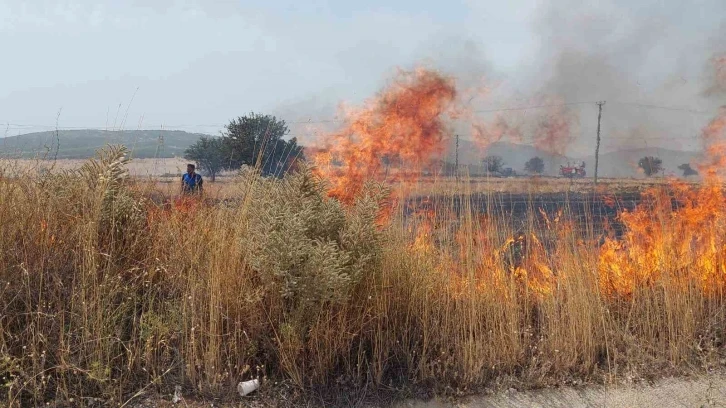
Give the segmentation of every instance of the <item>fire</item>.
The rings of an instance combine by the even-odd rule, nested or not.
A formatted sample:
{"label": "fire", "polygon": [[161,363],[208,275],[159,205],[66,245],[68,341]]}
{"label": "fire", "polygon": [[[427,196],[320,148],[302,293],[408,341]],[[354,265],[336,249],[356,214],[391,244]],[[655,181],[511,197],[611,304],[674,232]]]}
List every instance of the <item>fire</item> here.
{"label": "fire", "polygon": [[434,249],[432,232],[433,228],[431,220],[425,219],[415,229],[415,237],[410,247],[413,250],[420,253],[430,253]]}
{"label": "fire", "polygon": [[415,175],[432,164],[434,158],[442,153],[449,133],[445,125],[445,116],[454,114],[453,106],[457,93],[453,79],[431,70],[419,69],[411,72],[400,72],[391,86],[362,108],[353,110],[346,114],[343,128],[324,137],[323,146],[313,154],[317,172],[331,183],[329,194],[349,203],[359,192],[366,181],[373,179],[404,179]]}
{"label": "fire", "polygon": [[509,238],[499,252],[506,267],[505,271],[512,275],[516,280],[522,282],[526,288],[533,291],[538,295],[546,295],[551,293],[555,276],[554,272],[550,266],[546,252],[541,242],[535,234],[531,233],[529,234],[521,234],[513,238]]}
{"label": "fire", "polygon": [[550,101],[551,106],[546,108],[547,110],[540,119],[534,135],[534,146],[548,152],[558,154],[564,154],[567,147],[573,138],[573,126],[576,121],[576,116],[559,100],[555,100],[554,102]]}
{"label": "fire", "polygon": [[705,147],[705,160],[698,167],[705,175],[704,185],[692,186],[682,182],[674,181],[665,188],[652,189],[643,194],[646,202],[631,212],[625,211],[619,216],[627,229],[623,238],[608,238],[602,247],[599,259],[600,282],[603,290],[607,293],[630,297],[640,288],[652,286],[656,282],[666,279],[684,287],[695,284],[706,293],[721,293],[726,287],[726,201],[719,174],[726,164],[726,108],[721,108],[719,114],[703,129],[702,136]]}
{"label": "fire", "polygon": [[[626,234],[620,239],[608,238],[601,250],[599,270],[602,288],[608,293],[630,296],[640,287],[647,287],[664,278],[685,285],[696,282],[705,292],[722,290],[726,281],[726,238],[726,205],[722,189],[718,184],[713,183],[702,187],[694,187],[683,184],[674,184],[669,188],[653,189],[647,192],[648,202],[631,212],[623,212],[620,216],[626,227]],[[674,210],[672,197],[679,208]]]}
{"label": "fire", "polygon": [[713,178],[717,177],[719,172],[726,166],[726,106],[722,106],[718,115],[704,128],[702,133],[706,157],[705,161],[698,165],[699,170],[709,178]]}
{"label": "fire", "polygon": [[414,239],[410,246],[412,250],[422,253],[430,253],[434,248],[434,242],[433,232],[436,220],[436,212],[433,208],[429,199],[425,197],[417,207],[415,204],[410,204],[409,207],[412,211],[411,217],[411,223],[408,228],[410,232],[414,234]]}
{"label": "fire", "polygon": [[486,150],[491,144],[500,141],[506,137],[512,140],[522,140],[522,134],[520,126],[512,125],[502,116],[497,116],[493,123],[491,125],[480,122],[471,124],[472,134],[474,141],[482,151]]}
{"label": "fire", "polygon": [[[437,222],[436,213],[423,211],[413,215],[418,220],[415,227],[411,229],[414,238],[409,247],[414,253],[430,256],[437,256],[436,270],[446,275],[452,286],[452,292],[457,297],[472,289],[482,292],[493,290],[500,294],[505,292],[510,283],[515,283],[521,293],[538,298],[552,294],[555,284],[555,266],[539,238],[533,233],[519,233],[503,240],[490,232],[498,229],[495,222],[487,217],[460,225],[453,230],[454,241],[438,240],[444,229]],[[554,219],[547,221],[549,227],[556,231],[565,231],[557,215]]]}
{"label": "fire", "polygon": [[712,83],[710,87],[706,91],[706,95],[722,93],[726,92],[726,53],[714,56],[711,60],[711,69]]}
{"label": "fire", "polygon": [[[568,263],[567,259],[592,259],[598,272],[596,276],[601,291],[611,298],[636,296],[638,290],[656,287],[664,282],[674,282],[680,288],[698,287],[706,293],[721,293],[726,287],[726,202],[719,176],[726,164],[726,107],[722,107],[718,114],[702,131],[706,159],[698,166],[706,180],[699,186],[673,181],[668,186],[651,189],[643,193],[643,203],[631,211],[624,211],[618,214],[625,230],[620,236],[610,230],[598,245],[586,245],[584,239],[573,241],[574,227],[559,214],[550,219],[543,211],[547,234],[539,237],[535,231],[518,232],[505,239],[495,233],[498,227],[492,220],[443,224],[441,215],[424,207],[410,217],[411,251],[425,257],[437,257],[436,270],[450,277],[455,292],[468,288],[499,287],[515,281],[519,288],[540,298],[557,293],[559,283],[574,275],[566,274],[584,265]],[[312,155],[318,174],[330,182],[329,196],[351,203],[369,180],[414,180],[432,166],[444,151],[450,134],[449,120],[470,120],[474,139],[483,148],[506,137],[521,138],[521,130],[500,116],[488,124],[476,123],[471,111],[462,108],[457,99],[458,92],[453,79],[431,70],[420,69],[410,72],[400,72],[391,85],[362,107],[347,112],[341,129],[325,136],[322,143]],[[563,154],[576,131],[577,117],[560,101],[550,99],[534,131],[534,146],[552,153]],[[617,198],[600,192],[606,206],[617,207]],[[717,77],[722,82],[725,69],[719,69]],[[460,221],[457,215],[449,215],[449,220]],[[715,61],[723,68],[725,57]]]}
{"label": "fire", "polygon": [[158,220],[163,219],[176,218],[183,219],[200,212],[204,202],[197,197],[182,196],[172,199],[174,200],[167,200],[160,206],[150,204],[147,214],[147,220],[149,225],[154,225]]}

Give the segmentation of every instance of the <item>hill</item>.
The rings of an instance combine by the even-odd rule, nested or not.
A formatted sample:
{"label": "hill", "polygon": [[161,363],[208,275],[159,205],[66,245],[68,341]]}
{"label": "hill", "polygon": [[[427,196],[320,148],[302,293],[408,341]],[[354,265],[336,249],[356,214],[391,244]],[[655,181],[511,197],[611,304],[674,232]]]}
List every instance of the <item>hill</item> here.
{"label": "hill", "polygon": [[39,132],[4,138],[0,139],[0,157],[30,158],[35,157],[55,157],[63,159],[82,159],[94,156],[96,151],[108,144],[123,144],[131,150],[133,158],[163,158],[182,157],[185,149],[196,141],[202,134],[192,133],[175,130],[135,130],[113,131],[83,129],[79,130],[66,130]]}
{"label": "hill", "polygon": [[[202,134],[173,130],[137,130],[117,131],[89,130],[62,130],[32,133],[0,139],[0,157],[24,158],[43,157],[54,157],[58,145],[57,159],[83,159],[94,156],[97,150],[108,144],[123,144],[133,151],[133,158],[167,158],[182,157],[185,149],[196,141]],[[526,161],[535,156],[542,158],[545,164],[545,175],[557,176],[561,164],[586,162],[587,175],[592,175],[594,170],[594,155],[583,157],[568,157],[550,153],[532,146],[505,142],[495,142],[483,151],[472,141],[461,139],[459,147],[459,164],[468,167],[473,175],[481,172],[481,162],[484,157],[491,155],[501,156],[504,161],[504,167],[510,167],[518,173],[523,173]],[[639,159],[645,156],[654,156],[662,159],[666,174],[681,175],[677,166],[683,163],[695,163],[700,155],[696,152],[672,150],[654,147],[624,150],[601,154],[599,164],[599,174],[603,177],[642,177],[637,165]],[[446,149],[444,161],[453,164],[455,160],[455,141],[451,140]]]}

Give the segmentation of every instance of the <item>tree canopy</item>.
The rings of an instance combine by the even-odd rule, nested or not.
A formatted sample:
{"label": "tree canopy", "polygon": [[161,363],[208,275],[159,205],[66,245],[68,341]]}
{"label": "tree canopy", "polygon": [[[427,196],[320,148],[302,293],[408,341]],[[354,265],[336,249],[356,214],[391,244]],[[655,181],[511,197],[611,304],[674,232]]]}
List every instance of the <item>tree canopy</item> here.
{"label": "tree canopy", "polygon": [[284,139],[289,130],[284,120],[279,120],[275,117],[270,115],[257,114],[253,112],[245,116],[241,116],[230,121],[220,137],[201,136],[195,143],[185,150],[184,157],[197,163],[200,169],[208,172],[212,181],[220,171],[230,169],[237,169],[244,165],[258,168],[263,175],[271,175],[280,177],[289,171],[295,169],[298,160],[304,159],[302,146],[298,145],[296,138]]}
{"label": "tree canopy", "polygon": [[297,144],[296,137],[286,141],[284,137],[290,132],[284,120],[279,120],[275,116],[259,114],[253,112],[245,116],[241,116],[230,121],[223,133],[223,139],[229,155],[226,166],[230,168],[237,168],[243,165],[253,166],[259,168],[263,175],[274,175],[281,176],[291,168],[297,160],[302,158],[302,147]]}
{"label": "tree canopy", "polygon": [[525,164],[525,171],[534,174],[540,174],[544,172],[544,162],[542,158],[535,156],[527,161]]}
{"label": "tree canopy", "polygon": [[192,160],[196,162],[201,170],[206,171],[209,175],[212,182],[216,180],[216,175],[225,168],[225,162],[226,156],[224,143],[222,139],[208,136],[201,136],[195,143],[185,150],[184,154],[184,158],[188,160]]}
{"label": "tree canopy", "polygon": [[695,176],[699,174],[695,169],[693,169],[689,163],[685,163],[680,165],[677,168],[683,171],[683,176],[686,177],[691,176]]}
{"label": "tree canopy", "polygon": [[504,165],[504,161],[502,157],[494,155],[495,156],[488,156],[484,158],[482,162],[484,166],[487,173],[501,173]]}
{"label": "tree canopy", "polygon": [[644,172],[646,176],[650,176],[654,175],[663,170],[662,161],[659,157],[647,156],[639,159],[638,165]]}

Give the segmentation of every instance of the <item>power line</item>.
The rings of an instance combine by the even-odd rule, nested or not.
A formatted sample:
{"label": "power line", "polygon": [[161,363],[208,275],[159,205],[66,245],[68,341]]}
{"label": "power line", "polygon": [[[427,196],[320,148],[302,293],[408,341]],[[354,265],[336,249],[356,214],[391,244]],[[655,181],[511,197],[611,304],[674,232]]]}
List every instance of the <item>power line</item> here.
{"label": "power line", "polygon": [[601,139],[601,123],[602,111],[603,105],[607,102],[603,101],[599,101],[601,102],[597,102],[598,108],[597,131],[596,139],[595,162],[594,180],[594,184],[597,185],[598,175],[599,154]]}
{"label": "power line", "polygon": [[692,109],[676,107],[656,105],[650,104],[646,104],[634,102],[623,102],[615,101],[612,103],[623,105],[628,105],[641,107],[646,108],[667,110],[701,114],[713,114],[716,112],[703,111]]}
{"label": "power line", "polygon": [[[567,106],[582,105],[597,105],[597,101],[582,101],[554,104],[548,104],[488,109],[473,110],[474,113],[483,113],[515,111]],[[61,126],[41,124],[30,124],[16,123],[8,121],[0,121],[0,123],[7,127],[24,128],[33,128],[75,130],[85,129],[94,130],[121,131],[128,129],[109,129],[108,126]],[[635,106],[646,108],[685,112],[699,114],[714,114],[717,112],[709,111],[704,111],[692,109],[639,103],[635,102],[612,101],[616,104]],[[219,123],[217,124],[195,124],[163,125],[163,129],[142,129],[145,130],[167,130],[197,128],[224,128],[228,123]],[[309,124],[332,123],[341,123],[345,120],[337,119],[307,119],[307,120],[285,121],[289,124]]]}
{"label": "power line", "polygon": [[[478,113],[512,111],[565,106],[573,105],[590,104],[596,102],[573,102],[569,103],[549,104],[491,109],[477,110],[471,112]],[[109,130],[107,126],[101,127],[63,126],[32,124],[24,124],[14,123],[7,121],[0,121],[2,123],[9,126],[20,127],[58,129],[80,129],[103,130]],[[317,120],[307,119],[307,120],[285,121],[289,124],[306,124],[329,123],[340,123],[345,121],[340,119],[323,119]],[[179,125],[164,125],[165,128],[181,128],[204,127],[225,127],[227,123],[222,124],[201,124]]]}
{"label": "power line", "polygon": [[32,124],[6,123],[0,122],[0,128],[3,125],[18,128],[36,128],[59,129],[81,129],[98,130],[117,131],[140,130],[166,130],[166,128],[191,128],[198,127],[196,128],[209,127],[220,127],[225,125],[164,125],[158,128],[137,129],[119,128],[111,128],[103,126],[58,126],[54,125]]}
{"label": "power line", "polygon": [[510,111],[525,110],[542,108],[553,107],[557,107],[575,105],[591,104],[595,104],[597,102],[573,102],[569,103],[552,104],[540,105],[527,106],[519,107],[503,108],[484,110],[475,110],[472,112],[478,113],[493,112]]}

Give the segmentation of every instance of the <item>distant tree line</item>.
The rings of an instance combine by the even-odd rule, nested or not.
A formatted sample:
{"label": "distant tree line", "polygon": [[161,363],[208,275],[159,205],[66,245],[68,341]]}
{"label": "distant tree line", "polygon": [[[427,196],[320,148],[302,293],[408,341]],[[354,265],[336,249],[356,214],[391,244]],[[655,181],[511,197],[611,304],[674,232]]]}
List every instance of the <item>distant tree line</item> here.
{"label": "distant tree line", "polygon": [[683,176],[686,177],[692,176],[696,176],[699,174],[696,170],[692,168],[690,164],[686,163],[682,164],[677,167],[683,172]]}
{"label": "distant tree line", "polygon": [[[285,121],[272,116],[251,112],[250,114],[233,119],[226,126],[220,137],[202,136],[195,143],[185,150],[184,158],[196,162],[201,170],[209,174],[212,182],[221,171],[239,168],[244,165],[255,167],[264,175],[280,177],[296,167],[298,160],[304,159],[302,146],[298,145],[296,138],[284,139],[290,133]],[[482,164],[487,174],[505,176],[515,174],[512,169],[504,167],[505,163],[502,157],[494,155],[483,158]],[[663,162],[659,157],[645,156],[638,161],[638,166],[647,177],[653,176],[664,171]],[[525,163],[524,172],[531,174],[543,174],[545,166],[543,159],[536,156],[531,158]],[[687,163],[678,166],[684,177],[695,176],[699,173]],[[390,158],[384,157],[383,160],[387,165]]]}
{"label": "distant tree line", "polygon": [[504,161],[502,157],[494,155],[485,157],[482,161],[484,168],[488,174],[499,174],[503,171]]}
{"label": "distant tree line", "polygon": [[[639,160],[638,165],[645,175],[649,177],[657,174],[663,172],[665,168],[664,168],[662,160],[660,158],[652,156],[645,156]],[[684,177],[695,176],[699,174],[689,163],[684,163],[680,165],[679,164],[678,169],[681,170]]]}
{"label": "distant tree line", "polygon": [[297,161],[303,159],[303,148],[297,142],[295,137],[285,141],[285,136],[289,135],[289,129],[284,120],[279,120],[275,116],[253,113],[233,119],[226,126],[220,137],[203,136],[192,145],[185,150],[184,158],[196,162],[201,170],[208,173],[212,182],[218,174],[223,170],[237,169],[244,165],[255,167],[265,176],[275,176],[280,177],[295,167]]}
{"label": "distant tree line", "polygon": [[[638,166],[648,178],[664,171],[662,159],[652,156],[645,156],[638,161]],[[487,174],[504,175],[508,173],[504,167],[505,163],[501,156],[493,155],[485,157],[482,161],[483,167]],[[540,174],[544,173],[545,167],[545,163],[541,157],[536,156],[529,159],[524,166],[524,172],[531,174]],[[678,166],[678,169],[682,171],[684,177],[695,176],[699,174],[690,164],[685,163]]]}
{"label": "distant tree line", "polygon": [[[502,175],[504,176],[517,175],[511,168],[505,168],[505,161],[501,156],[495,155],[485,157],[482,161],[483,167],[487,174]],[[531,174],[543,174],[545,166],[543,159],[537,156],[534,156],[525,163],[524,171]]]}
{"label": "distant tree line", "polygon": [[651,156],[647,156],[640,159],[638,163],[639,168],[643,171],[645,175],[649,177],[657,174],[663,170],[662,160],[660,158]]}
{"label": "distant tree line", "polygon": [[537,156],[535,156],[527,161],[525,164],[525,171],[531,174],[542,174],[544,171],[544,167],[545,167],[543,159]]}

